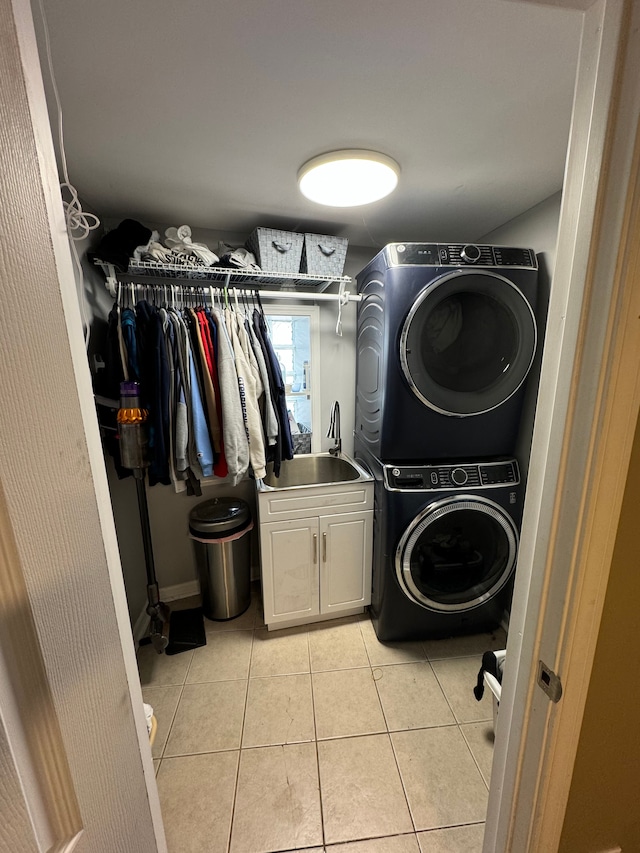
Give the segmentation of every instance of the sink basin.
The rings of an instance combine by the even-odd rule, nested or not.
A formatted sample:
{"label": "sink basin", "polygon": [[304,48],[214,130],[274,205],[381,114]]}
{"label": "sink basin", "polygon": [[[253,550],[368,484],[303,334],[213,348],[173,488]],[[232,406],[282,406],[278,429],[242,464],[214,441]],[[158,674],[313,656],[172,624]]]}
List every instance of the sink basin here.
{"label": "sink basin", "polygon": [[273,465],[269,464],[266,477],[262,480],[265,486],[274,489],[280,489],[334,483],[348,482],[371,478],[357,464],[343,456],[334,456],[326,454],[299,455],[290,460],[284,460],[281,465],[280,476],[276,477],[273,472]]}

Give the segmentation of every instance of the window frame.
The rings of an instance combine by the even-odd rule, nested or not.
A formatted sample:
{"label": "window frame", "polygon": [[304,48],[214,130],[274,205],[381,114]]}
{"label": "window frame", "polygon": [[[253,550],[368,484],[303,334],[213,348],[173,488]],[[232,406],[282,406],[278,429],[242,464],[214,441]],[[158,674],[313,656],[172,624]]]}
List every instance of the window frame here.
{"label": "window frame", "polygon": [[320,366],[320,310],[318,305],[290,305],[275,300],[262,306],[265,316],[309,316],[310,335],[309,396],[311,407],[311,453],[317,453],[321,452],[322,435],[321,437],[320,390],[321,375]]}

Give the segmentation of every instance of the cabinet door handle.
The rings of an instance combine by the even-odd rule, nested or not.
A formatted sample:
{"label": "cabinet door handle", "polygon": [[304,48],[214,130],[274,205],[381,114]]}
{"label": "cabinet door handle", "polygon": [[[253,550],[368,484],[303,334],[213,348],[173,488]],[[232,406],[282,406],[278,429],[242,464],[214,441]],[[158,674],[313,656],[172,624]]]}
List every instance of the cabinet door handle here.
{"label": "cabinet door handle", "polygon": [[318,554],[317,552],[318,544],[318,539],[317,534],[313,533],[313,560],[314,564],[317,563],[317,558]]}
{"label": "cabinet door handle", "polygon": [[326,562],[327,556],[327,536],[326,532],[323,532],[322,537],[323,535],[323,562]]}

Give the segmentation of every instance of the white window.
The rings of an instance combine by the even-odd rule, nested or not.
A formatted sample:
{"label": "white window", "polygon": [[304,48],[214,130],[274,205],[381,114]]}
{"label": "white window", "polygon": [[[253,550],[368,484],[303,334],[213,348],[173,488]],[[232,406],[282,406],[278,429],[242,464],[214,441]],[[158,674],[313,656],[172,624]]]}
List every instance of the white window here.
{"label": "white window", "polygon": [[280,365],[285,385],[287,409],[296,453],[319,452],[321,441],[319,420],[319,310],[317,306],[299,307],[280,305],[264,306],[264,311],[272,343]]}

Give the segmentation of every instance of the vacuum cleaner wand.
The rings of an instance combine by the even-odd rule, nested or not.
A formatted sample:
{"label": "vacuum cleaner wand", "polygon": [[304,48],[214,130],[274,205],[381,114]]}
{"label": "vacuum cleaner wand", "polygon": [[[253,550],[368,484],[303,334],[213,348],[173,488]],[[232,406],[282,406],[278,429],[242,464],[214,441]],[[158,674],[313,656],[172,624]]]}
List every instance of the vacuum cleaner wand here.
{"label": "vacuum cleaner wand", "polygon": [[150,618],[150,640],[159,655],[165,650],[169,642],[170,608],[160,600],[154,561],[145,482],[148,463],[146,430],[144,426],[148,416],[147,411],[140,406],[139,393],[139,383],[125,380],[120,387],[120,408],[117,415],[121,464],[133,472],[136,485],[147,578],[147,593],[148,603],[146,611]]}

